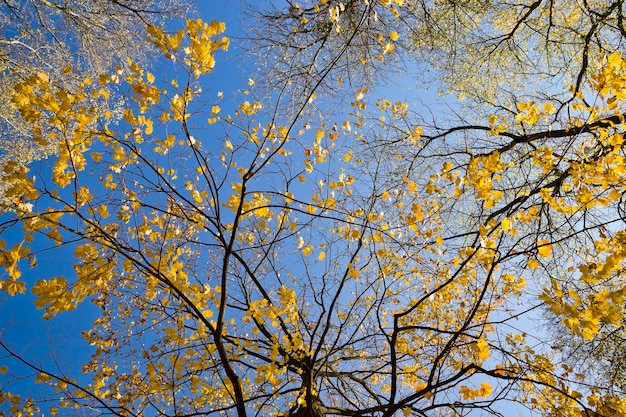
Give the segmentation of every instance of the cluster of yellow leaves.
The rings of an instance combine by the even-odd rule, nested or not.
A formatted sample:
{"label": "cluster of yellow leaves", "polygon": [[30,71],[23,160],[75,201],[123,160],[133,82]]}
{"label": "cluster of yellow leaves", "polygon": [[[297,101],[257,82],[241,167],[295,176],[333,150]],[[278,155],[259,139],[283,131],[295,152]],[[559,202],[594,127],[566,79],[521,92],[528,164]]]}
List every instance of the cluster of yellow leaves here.
{"label": "cluster of yellow leaves", "polygon": [[495,206],[502,197],[504,193],[501,191],[493,189],[493,182],[503,178],[498,173],[504,170],[506,166],[500,159],[500,153],[496,151],[486,155],[481,155],[471,159],[468,166],[466,178],[470,186],[476,191],[478,199],[483,200],[484,208],[489,208]]}
{"label": "cluster of yellow leaves", "polygon": [[503,295],[508,296],[510,293],[518,297],[522,295],[522,291],[526,286],[526,282],[525,278],[521,276],[517,276],[513,274],[506,273],[501,276],[501,280],[504,287],[502,290]]}
{"label": "cluster of yellow leaves", "polygon": [[380,2],[381,6],[388,8],[388,10],[397,18],[401,17],[397,7],[400,7],[409,6],[409,2],[404,0],[383,0]]}
{"label": "cluster of yellow leaves", "polygon": [[265,299],[258,300],[251,303],[244,319],[246,322],[255,321],[261,324],[265,323],[269,323],[274,327],[278,327],[280,322],[295,324],[298,322],[298,309],[296,295],[295,291],[282,285],[278,291],[279,302],[275,304]]}
{"label": "cluster of yellow leaves", "polygon": [[37,281],[32,288],[32,293],[36,296],[35,305],[38,309],[45,309],[43,319],[48,319],[61,312],[75,309],[79,303],[88,297],[98,293],[108,284],[113,277],[113,270],[115,262],[101,256],[95,244],[87,243],[76,247],[75,252],[76,262],[74,266],[77,275],[75,281],[70,284],[64,277],[59,277]]}
{"label": "cluster of yellow leaves", "polygon": [[[546,117],[554,113],[556,110],[551,103],[545,103],[541,111],[538,107],[534,102],[522,102],[518,104],[518,108],[519,112],[516,116],[516,121],[520,122],[524,122],[528,124],[533,125],[537,123],[542,117]],[[496,130],[500,130],[499,126]],[[490,122],[492,121],[490,118]]]}
{"label": "cluster of yellow leaves", "polygon": [[374,56],[374,59],[378,61],[384,61],[384,56],[393,52],[395,48],[394,42],[398,40],[399,36],[397,32],[394,31],[386,36],[380,33],[376,35],[377,40],[380,46],[381,50],[380,54]]}
{"label": "cluster of yellow leaves", "polygon": [[35,304],[37,308],[41,309],[46,308],[46,312],[43,318],[49,318],[60,312],[70,310],[75,308],[75,300],[73,299],[71,290],[68,286],[66,279],[62,277],[46,280],[40,280],[33,286],[32,291],[36,297]]}
{"label": "cluster of yellow leaves", "polygon": [[[13,416],[20,417],[33,417],[40,414],[41,411],[39,406],[35,399],[31,397],[22,398],[22,396],[18,394],[14,394],[8,391],[4,392],[0,391],[0,405],[4,404],[8,404],[8,410]],[[52,410],[52,415],[56,414],[56,408]]]}
{"label": "cluster of yellow leaves", "polygon": [[[191,72],[195,78],[212,71],[215,65],[214,53],[220,49],[226,51],[229,45],[229,39],[226,37],[216,40],[212,38],[224,32],[226,28],[224,22],[213,21],[209,23],[199,20],[188,20],[186,23],[186,31],[181,30],[172,35],[167,35],[162,28],[151,26],[149,29],[149,40],[163,52],[168,58],[172,59],[176,57],[177,53],[181,47],[184,53],[184,61],[189,67]],[[188,43],[184,45],[182,43],[186,34],[188,38]]]}
{"label": "cluster of yellow leaves", "polygon": [[[160,91],[157,87],[153,85],[155,78],[150,72],[146,72],[137,64],[133,62],[129,62],[129,65],[131,73],[125,78],[125,80],[131,88],[133,93],[132,99],[139,104],[139,109],[141,113],[146,113],[151,106],[158,103],[160,100]],[[125,117],[131,124],[134,117],[130,109],[125,109]],[[149,127],[149,131],[146,131],[147,135],[151,133],[151,124]]]}
{"label": "cluster of yellow leaves", "polygon": [[534,165],[542,168],[542,173],[546,174],[553,170],[555,165],[559,161],[556,161],[553,148],[545,146],[532,151]]}
{"label": "cluster of yellow leaves", "polygon": [[[610,395],[601,395],[597,387],[591,387],[585,399],[583,393],[569,388],[565,388],[567,395],[563,395],[548,387],[544,388],[526,397],[532,408],[550,417],[568,416],[575,417],[586,417],[591,414],[612,417],[620,417],[626,413],[626,399]],[[521,383],[522,389],[531,389],[534,380],[551,385],[555,384],[557,379],[554,373],[541,372],[531,376],[531,380]],[[536,358],[538,364],[542,365],[546,371],[551,368],[553,372],[557,370],[551,367],[550,362],[551,358],[541,355],[533,355],[529,352],[526,356]],[[563,363],[561,377],[568,378],[574,369]],[[585,374],[575,374],[576,379],[582,380],[585,378]],[[585,400],[587,404],[583,407]]]}
{"label": "cluster of yellow leaves", "polygon": [[[255,379],[256,383],[268,382],[275,386],[283,383],[282,375],[287,371],[287,364],[290,358],[301,359],[310,354],[309,348],[304,342],[303,338],[298,330],[299,311],[295,291],[285,286],[281,286],[277,292],[278,299],[275,303],[266,298],[251,302],[245,315],[241,321],[245,323],[253,323],[252,329],[254,334],[265,333],[269,332],[268,325],[274,328],[272,332],[272,344],[268,349],[268,363],[257,366]],[[248,338],[246,346],[258,352],[261,346],[252,344]]]}
{"label": "cluster of yellow leaves", "polygon": [[36,199],[39,194],[34,183],[34,178],[27,175],[29,171],[28,167],[21,166],[13,161],[8,161],[3,168],[3,181],[7,185],[4,193],[6,199],[12,200],[13,206],[9,209],[22,213],[27,213],[32,211],[33,205],[27,201]]}
{"label": "cluster of yellow leaves", "polygon": [[[41,73],[36,76],[30,77],[15,86],[15,90],[12,97],[13,102],[27,122],[32,123],[35,136],[34,140],[45,144],[59,141],[59,157],[53,168],[53,181],[62,188],[69,185],[78,171],[83,171],[86,165],[86,160],[83,154],[91,145],[94,132],[95,117],[92,108],[86,104],[88,97],[85,92],[85,86],[91,84],[91,80],[85,80],[78,91],[72,94],[65,90],[55,90],[51,82],[45,74]],[[49,132],[45,138],[36,135],[41,131],[37,124],[50,126]]]}
{"label": "cluster of yellow leaves", "polygon": [[[272,198],[261,193],[257,192],[242,195],[243,185],[242,183],[233,183],[231,186],[233,191],[223,206],[233,211],[233,213],[237,213],[241,210],[243,218],[253,215],[261,219],[265,219],[269,220],[273,217],[273,213],[269,207],[271,199]],[[244,199],[243,204],[241,201],[242,196]]]}
{"label": "cluster of yellow leaves", "polygon": [[241,112],[242,113],[247,116],[249,116],[257,114],[262,108],[261,102],[257,102],[251,103],[247,100],[245,101],[239,105],[239,110],[235,112],[238,116]]}
{"label": "cluster of yellow leaves", "polygon": [[161,119],[168,119],[170,118],[176,121],[181,122],[186,121],[190,115],[187,110],[189,104],[197,93],[187,86],[181,94],[175,94],[170,100],[170,113],[161,115]]}
{"label": "cluster of yellow leaves", "polygon": [[[572,110],[584,112],[581,116],[572,118],[571,122],[574,127],[587,123],[592,127],[593,138],[581,141],[576,157],[560,155],[556,156],[554,150],[547,146],[540,147],[533,151],[534,164],[542,168],[543,173],[567,171],[567,177],[559,186],[560,196],[555,196],[552,189],[546,188],[540,191],[541,198],[556,211],[568,215],[584,210],[609,206],[619,200],[626,187],[623,180],[626,175],[626,166],[622,152],[624,141],[623,135],[613,130],[614,123],[607,120],[612,116],[622,117],[619,108],[626,96],[626,66],[618,53],[609,55],[606,62],[597,73],[592,76],[591,87],[605,100],[599,100],[592,106],[584,104],[582,100],[571,105]],[[535,105],[531,103],[525,106],[524,118],[531,117]],[[549,108],[548,103],[543,108]],[[568,197],[561,196],[568,193]],[[549,112],[553,111],[550,106]]]}
{"label": "cluster of yellow leaves", "polygon": [[593,76],[592,87],[603,96],[612,96],[619,100],[623,100],[626,99],[626,89],[623,87],[626,86],[626,63],[620,53],[614,52],[608,56],[605,64],[601,67],[600,71]]}
{"label": "cluster of yellow leaves", "polygon": [[26,287],[24,282],[19,280],[21,273],[19,266],[19,262],[27,256],[30,252],[30,248],[21,244],[16,244],[9,250],[5,250],[6,242],[0,240],[0,266],[3,266],[10,279],[0,280],[0,290],[9,293],[9,295],[13,296],[19,293],[24,293]]}
{"label": "cluster of yellow leaves", "polygon": [[500,119],[495,115],[491,115],[488,119],[490,127],[490,131],[492,135],[497,135],[505,131],[506,129],[506,125],[499,123]]}
{"label": "cluster of yellow leaves", "polygon": [[491,356],[490,350],[490,346],[486,340],[481,338],[476,341],[473,345],[477,359],[476,364],[480,364],[486,360]]}
{"label": "cluster of yellow leaves", "polygon": [[[618,417],[626,414],[626,399],[613,396],[608,396],[601,398],[596,395],[592,394],[587,399],[589,406],[595,408],[597,415],[612,417]],[[580,417],[584,417],[588,414],[584,412],[580,412]]]}
{"label": "cluster of yellow leaves", "polygon": [[626,254],[626,232],[621,231],[617,233],[615,237],[597,240],[595,244],[598,255],[603,254],[603,261],[590,262],[579,267],[580,273],[579,281],[582,288],[595,288],[593,292],[580,292],[575,288],[564,289],[562,285],[553,280],[550,288],[545,289],[540,299],[545,302],[552,312],[561,317],[563,322],[575,334],[590,340],[600,331],[601,326],[621,326],[624,312],[623,308],[626,292],[626,287],[608,288],[603,288],[601,284],[614,275],[620,273]]}
{"label": "cluster of yellow leaves", "polygon": [[463,400],[474,400],[479,397],[486,398],[490,396],[492,391],[492,386],[486,382],[482,382],[480,389],[473,389],[466,386],[460,386],[460,393]]}

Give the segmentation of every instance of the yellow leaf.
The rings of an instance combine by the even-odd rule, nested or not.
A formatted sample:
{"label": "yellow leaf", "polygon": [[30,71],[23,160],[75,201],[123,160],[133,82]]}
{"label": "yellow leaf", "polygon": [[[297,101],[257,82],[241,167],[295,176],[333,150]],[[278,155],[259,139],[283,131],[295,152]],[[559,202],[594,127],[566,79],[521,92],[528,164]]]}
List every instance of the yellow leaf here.
{"label": "yellow leaf", "polygon": [[552,257],[552,246],[548,244],[548,240],[539,240],[537,243],[539,255],[545,258],[548,258]]}
{"label": "yellow leaf", "polygon": [[474,390],[471,389],[466,386],[461,386],[460,389],[460,395],[461,393],[463,399],[466,400],[470,399],[474,400],[476,398],[476,394]]}
{"label": "yellow leaf", "polygon": [[537,259],[533,258],[528,260],[527,265],[530,269],[536,269],[539,267],[539,263]]}
{"label": "yellow leaf", "polygon": [[109,75],[105,73],[99,74],[98,81],[101,86],[108,84],[109,80]]}
{"label": "yellow leaf", "polygon": [[620,53],[615,52],[611,54],[608,59],[609,64],[614,67],[618,67],[621,66],[622,61],[622,57]]}
{"label": "yellow leaf", "polygon": [[489,384],[485,382],[483,382],[479,391],[479,396],[485,398],[491,395],[492,390],[492,386]]}
{"label": "yellow leaf", "polygon": [[25,293],[26,288],[25,283],[21,281],[9,280],[0,281],[0,290],[5,291],[9,293],[9,295],[14,296],[19,293],[21,294]]}
{"label": "yellow leaf", "polygon": [[389,34],[390,39],[394,41],[396,41],[399,37],[398,33],[394,31]]}
{"label": "yellow leaf", "polygon": [[383,49],[383,53],[388,53],[393,51],[394,49],[394,45],[391,43],[387,43]]}
{"label": "yellow leaf", "polygon": [[77,204],[80,206],[90,202],[92,198],[92,196],[88,188],[84,186],[81,186],[77,194],[76,195]]}
{"label": "yellow leaf", "polygon": [[108,218],[109,216],[108,207],[105,205],[103,204],[98,207],[98,214],[104,218]]}
{"label": "yellow leaf", "polygon": [[224,145],[224,146],[228,151],[232,152],[234,148],[233,147],[232,143],[228,140],[227,140]]}
{"label": "yellow leaf", "polygon": [[509,218],[507,217],[508,218],[504,218],[501,223],[502,229],[502,230],[506,231],[510,229],[511,227],[511,222]]}
{"label": "yellow leaf", "polygon": [[40,373],[35,377],[34,382],[37,384],[44,383],[49,381],[52,379],[48,374],[42,373]]}
{"label": "yellow leaf", "polygon": [[422,128],[418,126],[414,126],[411,133],[410,132],[409,137],[413,143],[414,144],[420,139],[423,133],[423,129]]}
{"label": "yellow leaf", "polygon": [[295,291],[291,289],[284,286],[281,286],[278,291],[280,298],[280,302],[282,306],[286,306],[294,303],[296,299],[296,295]]}
{"label": "yellow leaf", "polygon": [[45,83],[49,82],[49,77],[46,73],[42,72],[38,72],[37,75],[37,76],[41,81]]}
{"label": "yellow leaf", "polygon": [[424,218],[424,213],[419,203],[415,202],[416,203],[413,203],[411,208],[412,210],[415,221],[422,221]]}
{"label": "yellow leaf", "polygon": [[490,357],[491,356],[490,351],[490,347],[487,341],[483,339],[479,339],[476,343],[476,352],[480,361],[484,361]]}
{"label": "yellow leaf", "polygon": [[545,103],[543,107],[543,110],[549,114],[552,114],[556,112],[556,110],[554,106],[550,103]]}
{"label": "yellow leaf", "polygon": [[495,369],[493,372],[495,375],[504,376],[506,375],[506,372],[503,366],[501,365],[496,365]]}
{"label": "yellow leaf", "polygon": [[311,173],[313,171],[313,167],[310,161],[308,159],[304,161],[305,167],[305,169],[307,173]]}

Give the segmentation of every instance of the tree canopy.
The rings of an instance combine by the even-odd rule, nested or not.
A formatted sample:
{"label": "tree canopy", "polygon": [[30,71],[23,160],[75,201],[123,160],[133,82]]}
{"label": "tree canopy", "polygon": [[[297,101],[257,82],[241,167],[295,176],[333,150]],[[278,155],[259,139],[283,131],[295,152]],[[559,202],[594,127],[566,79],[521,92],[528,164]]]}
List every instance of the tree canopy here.
{"label": "tree canopy", "polygon": [[[81,336],[91,356],[76,372],[38,360],[0,335],[0,404],[13,415],[82,414],[129,416],[422,416],[509,415],[511,411],[549,416],[616,417],[626,413],[622,365],[626,290],[622,269],[626,255],[624,115],[626,80],[622,2],[411,2],[407,0],[321,0],[317,2],[269,2],[252,11],[247,53],[256,57],[260,70],[229,104],[213,71],[233,43],[223,22],[188,19],[181,29],[147,25],[145,42],[159,54],[159,77],[137,59],[68,85],[56,82],[59,68],[35,70],[12,85],[9,98],[32,141],[55,145],[54,157],[31,164],[8,160],[3,168],[7,199],[3,204],[0,290],[14,298],[30,292],[44,320],[76,320],[82,303],[91,303],[98,315]],[[465,97],[458,107],[440,113],[380,95],[377,79],[414,68],[423,73],[420,83],[441,77],[441,90]],[[73,272],[60,277],[37,259],[49,252],[72,258]],[[119,124],[114,113],[93,104],[114,93],[122,98]],[[24,379],[39,387],[26,393],[18,389]],[[56,351],[55,360],[72,361]]]}
{"label": "tree canopy", "polygon": [[[164,25],[193,12],[191,3],[186,0],[80,0],[35,0],[31,1],[15,0],[3,0],[0,4],[0,99],[0,124],[2,131],[0,138],[0,164],[11,161],[23,164],[57,153],[58,144],[41,125],[34,135],[31,127],[24,122],[11,98],[17,84],[39,73],[45,74],[51,81],[51,89],[76,93],[84,79],[96,79],[100,74],[114,71],[116,67],[126,67],[128,59],[146,65],[153,54],[146,42],[146,28],[152,24]],[[93,99],[89,106],[98,107],[102,113],[108,111],[120,113],[122,97],[117,97],[114,91],[108,91],[106,95]],[[1,186],[0,197],[5,187]]]}

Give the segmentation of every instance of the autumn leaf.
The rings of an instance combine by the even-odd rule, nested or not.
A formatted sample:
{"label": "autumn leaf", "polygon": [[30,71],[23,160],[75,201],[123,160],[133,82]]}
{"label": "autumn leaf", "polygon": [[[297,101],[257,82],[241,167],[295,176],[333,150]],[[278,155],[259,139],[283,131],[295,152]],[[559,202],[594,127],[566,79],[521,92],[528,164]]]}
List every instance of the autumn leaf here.
{"label": "autumn leaf", "polygon": [[537,243],[538,251],[539,255],[545,258],[549,258],[552,257],[552,245],[549,244],[549,241],[545,240],[538,240]]}
{"label": "autumn leaf", "polygon": [[488,343],[488,342],[483,339],[479,339],[476,343],[476,351],[478,358],[480,362],[484,361],[490,357],[491,356],[490,351],[490,347]]}

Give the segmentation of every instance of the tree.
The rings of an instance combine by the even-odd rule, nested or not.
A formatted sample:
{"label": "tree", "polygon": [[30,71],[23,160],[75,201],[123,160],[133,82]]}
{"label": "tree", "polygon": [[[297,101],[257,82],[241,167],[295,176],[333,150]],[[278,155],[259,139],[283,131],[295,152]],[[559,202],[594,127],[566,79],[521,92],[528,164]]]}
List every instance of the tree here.
{"label": "tree", "polygon": [[267,54],[278,79],[316,75],[343,50],[340,62],[334,62],[334,69],[347,80],[364,72],[375,78],[390,70],[384,62],[394,58],[393,49],[405,52],[403,59],[408,65],[402,67],[403,72],[414,71],[420,74],[419,82],[434,81],[447,94],[451,93],[469,101],[466,111],[492,110],[500,106],[507,111],[514,111],[518,101],[551,100],[556,108],[572,99],[589,80],[589,74],[598,71],[597,57],[620,51],[626,31],[624,24],[624,10],[620,1],[524,1],[513,3],[505,1],[393,1],[328,0],[320,2],[292,2],[270,1],[260,10],[257,4],[250,4],[249,13],[258,18],[254,39],[260,46],[277,52]]}
{"label": "tree", "polygon": [[[4,164],[10,161],[25,164],[55,153],[59,145],[44,130],[34,132],[23,121],[11,99],[15,86],[28,78],[41,73],[53,80],[54,88],[71,92],[78,91],[80,83],[86,80],[96,80],[102,74],[111,72],[118,66],[125,67],[128,59],[145,64],[149,55],[144,35],[146,26],[153,24],[163,25],[167,21],[188,14],[191,10],[191,4],[184,0],[155,1],[151,0],[131,1],[126,0],[86,1],[52,1],[44,0],[30,1],[4,0],[0,5],[0,70],[1,77],[0,98],[0,119],[2,123],[2,136],[0,140],[0,163]],[[109,91],[110,96],[94,98],[88,105],[98,107],[102,113],[106,111],[118,112],[121,107],[120,98],[115,96],[114,91]]]}
{"label": "tree", "polygon": [[[525,155],[538,150],[535,144],[555,135],[549,132],[555,126],[580,126],[587,119],[586,115],[573,117],[571,110],[591,109],[592,120],[599,117],[595,112],[616,117],[608,123],[622,121],[617,103],[609,97],[608,108],[594,106],[597,94],[586,96],[583,91],[603,69],[608,57],[619,52],[624,39],[623,8],[621,2],[498,2],[468,2],[388,1],[372,2],[329,0],[316,5],[307,2],[288,8],[277,2],[260,13],[257,36],[268,51],[277,50],[276,57],[270,54],[277,69],[272,68],[280,79],[281,71],[305,85],[326,72],[328,63],[338,60],[342,65],[332,68],[349,80],[372,69],[376,76],[400,69],[405,73],[415,68],[420,74],[418,82],[437,80],[440,91],[455,94],[462,99],[463,111],[447,116],[436,110],[432,120],[424,120],[425,114],[416,115],[414,124],[424,127],[429,124],[437,134],[435,145],[470,155],[468,149],[478,144],[475,138],[464,138],[462,143],[440,145],[444,137],[463,132],[473,135],[471,126],[482,130],[485,118],[489,120],[489,128],[503,134],[515,114],[524,134],[529,133],[525,124],[543,122],[544,134],[538,134],[528,141],[529,148],[518,150]],[[559,317],[551,327],[558,340],[552,346],[559,346],[570,365],[589,369],[589,375],[600,371],[599,377],[608,385],[622,385],[620,358],[624,356],[621,331],[611,326],[605,328],[592,340],[576,338],[563,340]],[[580,139],[580,135],[561,132],[558,136],[572,139],[547,144],[548,155],[564,164],[573,146],[580,152],[594,143],[594,139]],[[601,229],[603,237],[615,231],[624,215],[621,203],[611,212],[605,212],[591,222],[591,214],[584,210],[584,224],[591,229]],[[579,293],[585,293],[586,287],[574,282],[569,263],[566,268],[559,266],[548,275],[565,281]],[[545,167],[545,186],[569,177],[563,166]],[[543,225],[546,234],[554,235],[553,213],[542,209],[548,223]],[[577,239],[577,244],[562,251],[568,254],[580,252],[587,244]],[[397,148],[396,155],[411,160],[405,172],[410,172],[416,159]],[[489,152],[499,148],[490,142],[481,144]],[[612,280],[607,287],[613,291],[622,284]],[[514,141],[504,147],[510,152],[520,142]],[[597,137],[607,134],[583,130],[587,134]],[[396,59],[391,51],[402,51],[400,60]],[[312,28],[327,27],[323,35]],[[387,65],[390,59],[403,65]],[[543,113],[535,104],[543,103]],[[561,150],[553,155],[553,145]],[[536,192],[544,187],[539,181]],[[513,195],[508,199],[522,201]],[[553,192],[561,194],[560,186]],[[565,231],[574,226],[568,223]]]}
{"label": "tree", "polygon": [[[524,320],[541,318],[540,310],[559,318],[568,337],[588,340],[623,325],[624,313],[622,203],[625,173],[621,113],[626,89],[626,64],[619,53],[593,56],[594,69],[576,97],[558,109],[550,102],[520,101],[515,110],[470,123],[462,119],[428,124],[403,103],[380,99],[358,85],[345,108],[326,108],[323,86],[350,67],[340,67],[363,24],[337,26],[342,9],[327,9],[322,1],[309,20],[328,18],[327,33],[340,33],[345,41],[324,42],[310,58],[325,65],[305,75],[316,82],[295,84],[286,76],[283,87],[260,99],[249,92],[230,113],[219,98],[205,98],[218,51],[229,47],[222,23],[188,20],[185,29],[171,34],[151,25],[148,39],[183,76],[161,81],[137,64],[78,86],[78,91],[56,90],[52,77],[38,73],[17,84],[11,99],[33,131],[43,125],[59,139],[58,157],[49,164],[6,164],[11,212],[4,215],[3,230],[21,230],[20,238],[3,245],[3,291],[18,298],[29,285],[46,319],[60,320],[88,299],[101,311],[84,338],[95,350],[81,377],[53,371],[1,340],[7,367],[0,398],[13,414],[35,415],[43,407],[66,414],[75,409],[114,415],[226,415],[354,416],[504,414],[510,402],[548,416],[617,416],[625,413],[624,393],[574,370],[546,334],[519,325]],[[30,278],[26,268],[45,275],[45,268],[34,261],[41,251],[73,251],[75,276]],[[116,127],[87,102],[113,88],[125,93],[124,123]],[[46,403],[11,392],[11,378],[25,377],[24,366],[41,385]],[[343,5],[390,13],[388,28],[394,29],[391,7],[402,8],[403,1]],[[351,94],[350,86],[334,85],[335,95]],[[393,46],[400,31],[391,31],[387,43]]]}

